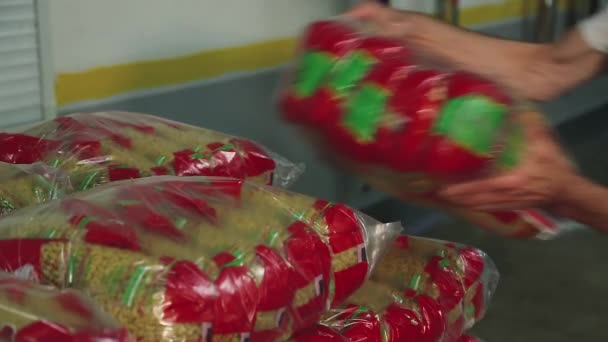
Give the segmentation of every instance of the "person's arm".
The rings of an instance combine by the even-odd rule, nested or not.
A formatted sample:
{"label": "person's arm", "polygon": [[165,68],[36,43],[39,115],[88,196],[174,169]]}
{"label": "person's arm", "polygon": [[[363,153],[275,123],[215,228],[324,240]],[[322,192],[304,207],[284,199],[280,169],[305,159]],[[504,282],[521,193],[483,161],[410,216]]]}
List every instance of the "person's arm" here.
{"label": "person's arm", "polygon": [[565,188],[563,195],[556,206],[556,209],[559,214],[604,232],[608,232],[608,189],[581,177],[577,177],[570,180]]}
{"label": "person's arm", "polygon": [[[578,29],[571,32],[556,44],[536,44],[513,41],[491,37],[451,26],[428,16],[411,12],[402,12],[371,4],[366,4],[352,11],[353,16],[374,21],[389,35],[403,40],[416,51],[444,61],[448,65],[498,81],[521,96],[535,100],[547,100],[560,94],[591,78],[601,71],[605,60],[605,56],[585,43]],[[578,51],[574,55],[571,51]]]}
{"label": "person's arm", "polygon": [[[425,16],[415,15],[416,30],[409,31],[405,38],[409,43],[419,47],[422,51],[426,51],[445,60],[449,65],[498,81],[520,95],[533,100],[549,100],[593,77],[603,69],[604,55],[585,44],[578,30],[568,33],[565,38],[554,44],[536,44],[513,41],[485,36],[480,34],[455,28]],[[577,50],[578,54],[570,54],[571,50]]]}

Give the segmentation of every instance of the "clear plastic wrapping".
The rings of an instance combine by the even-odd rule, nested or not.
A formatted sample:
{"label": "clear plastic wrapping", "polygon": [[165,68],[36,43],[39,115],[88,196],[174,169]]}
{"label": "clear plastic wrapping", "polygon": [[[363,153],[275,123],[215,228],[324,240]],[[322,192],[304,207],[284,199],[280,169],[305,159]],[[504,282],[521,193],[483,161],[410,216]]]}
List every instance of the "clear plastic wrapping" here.
{"label": "clear plastic wrapping", "polygon": [[535,207],[515,212],[473,212],[451,207],[436,196],[436,190],[445,184],[482,177],[512,169],[520,162],[525,142],[521,127],[523,118],[534,117],[535,122],[544,123],[544,117],[529,110],[527,105],[510,95],[494,83],[461,71],[446,71],[428,63],[418,64],[418,60],[431,60],[428,55],[423,59],[400,42],[374,35],[373,30],[362,23],[337,19],[313,23],[306,31],[300,45],[299,56],[279,93],[279,105],[285,119],[302,127],[304,132],[323,154],[342,168],[358,175],[372,186],[403,199],[446,209],[461,215],[485,228],[504,235],[523,238],[553,236],[560,232],[563,220]]}
{"label": "clear plastic wrapping", "polygon": [[467,342],[476,340],[463,334],[483,317],[498,282],[498,273],[492,261],[482,252],[473,248],[435,240],[403,236],[399,238],[378,265],[367,283],[349,299],[350,304],[333,310],[316,326],[300,333],[293,338],[297,342],[334,341],[355,342],[400,342],[404,341],[423,342]]}
{"label": "clear plastic wrapping", "polygon": [[[85,190],[107,182],[157,175],[200,176],[217,176],[244,179],[280,186],[287,186],[298,177],[303,167],[291,163],[249,140],[148,115],[123,112],[99,113],[76,114],[60,117],[34,126],[20,133],[0,133],[0,162],[16,164],[42,163],[58,168],[66,173],[75,191]],[[26,196],[32,193],[29,185],[22,191]],[[31,179],[24,182],[36,182],[38,177],[34,172]],[[11,178],[3,177],[1,187],[8,183]],[[19,201],[15,199],[9,205],[18,206]]]}
{"label": "clear plastic wrapping", "polygon": [[[99,311],[94,303],[76,291],[70,290],[60,291],[52,288],[39,285],[25,279],[21,279],[14,275],[0,273],[0,342],[57,342],[61,341],[88,342],[102,341],[107,342],[127,342],[132,341],[126,331],[104,313]],[[21,277],[27,278],[29,272],[27,268],[23,268],[15,272]]]}
{"label": "clear plastic wrapping", "polygon": [[62,171],[42,163],[38,163],[26,165],[16,165],[0,162],[0,216],[4,215],[20,208],[45,202],[51,200],[63,197],[67,193],[73,192],[73,188],[69,177]]}
{"label": "clear plastic wrapping", "polygon": [[339,305],[361,287],[384,252],[401,230],[399,225],[379,223],[340,204],[334,204],[252,182],[227,178],[159,176],[113,183],[39,206],[29,207],[0,218],[0,270],[13,271],[28,267],[39,282],[59,287],[81,289],[129,331],[139,341],[265,341],[286,340],[293,332],[311,326],[328,310]]}

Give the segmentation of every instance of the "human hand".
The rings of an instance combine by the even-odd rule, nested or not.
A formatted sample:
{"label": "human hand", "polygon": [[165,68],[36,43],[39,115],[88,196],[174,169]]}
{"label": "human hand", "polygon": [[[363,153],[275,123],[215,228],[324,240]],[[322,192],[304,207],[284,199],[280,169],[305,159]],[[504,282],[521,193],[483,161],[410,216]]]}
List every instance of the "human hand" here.
{"label": "human hand", "polygon": [[414,25],[413,20],[417,16],[415,13],[397,10],[383,5],[373,1],[365,2],[355,7],[345,14],[345,16],[373,23],[380,35],[398,39],[404,38],[412,29]]}
{"label": "human hand", "polygon": [[541,208],[558,206],[562,198],[565,188],[580,178],[577,174],[576,170],[552,135],[550,130],[537,114],[522,114],[522,126],[526,143],[521,162],[516,168],[495,176],[484,179],[461,183],[447,186],[439,192],[439,196],[450,203],[468,209],[483,211],[492,211],[515,210],[529,208]]}

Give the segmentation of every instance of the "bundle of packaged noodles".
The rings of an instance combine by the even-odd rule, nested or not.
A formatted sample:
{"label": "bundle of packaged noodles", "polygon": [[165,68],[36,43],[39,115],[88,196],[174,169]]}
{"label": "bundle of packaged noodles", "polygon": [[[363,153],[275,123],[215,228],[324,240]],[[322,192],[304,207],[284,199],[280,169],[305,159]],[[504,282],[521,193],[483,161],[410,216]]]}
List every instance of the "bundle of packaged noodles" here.
{"label": "bundle of packaged noodles", "polygon": [[360,176],[372,186],[403,199],[450,210],[488,229],[505,235],[524,238],[553,236],[563,229],[562,220],[536,208],[513,212],[476,212],[459,210],[444,203],[436,195],[436,190],[447,183],[473,179],[512,169],[518,165],[526,142],[520,126],[529,123],[545,125],[545,119],[539,114],[529,112],[526,105],[510,96],[494,83],[463,72],[449,72],[415,63],[417,51],[412,52],[400,42],[373,35],[373,30],[358,22],[343,20],[329,20],[314,23],[306,30],[294,69],[289,72],[279,97],[279,104],[285,119],[302,127],[306,135],[326,154],[341,167]]}
{"label": "bundle of packaged noodles", "polygon": [[73,190],[72,185],[68,176],[59,170],[42,163],[38,163],[26,165],[16,165],[0,162],[0,217],[17,209],[59,198]]}
{"label": "bundle of packaged noodles", "polygon": [[[72,290],[66,290],[60,291],[52,288],[39,285],[27,280],[0,272],[0,341],[5,342],[59,342],[92,342],[96,341],[119,342],[127,342],[131,340],[126,330],[119,327],[116,322],[104,313],[99,311],[94,303],[79,293]],[[27,268],[22,268],[20,277],[28,276]]]}
{"label": "bundle of packaged noodles", "polygon": [[375,269],[370,281],[349,299],[351,304],[334,310],[326,315],[319,324],[294,336],[294,342],[340,341],[349,342],[367,341],[372,342],[400,342],[404,341],[427,342],[460,342],[477,341],[463,334],[483,317],[498,280],[498,273],[492,261],[482,252],[473,248],[445,242],[404,236],[399,238]]}
{"label": "bundle of packaged noodles", "polygon": [[113,183],[57,201],[23,209],[0,219],[0,270],[13,271],[26,267],[32,268],[41,283],[82,290],[96,301],[139,341],[269,341],[286,340],[293,332],[312,325],[330,308],[341,304],[364,283],[381,254],[402,229],[398,224],[382,224],[340,204],[334,204],[252,182],[228,178],[159,176]]}
{"label": "bundle of packaged noodles", "polygon": [[273,154],[254,142],[205,129],[163,119],[149,115],[121,112],[74,114],[39,124],[20,133],[0,133],[0,161],[15,164],[27,164],[42,162],[68,172],[77,190],[84,190],[106,182],[158,175],[199,176],[218,176],[252,180],[267,184],[286,186],[300,174],[301,168]]}

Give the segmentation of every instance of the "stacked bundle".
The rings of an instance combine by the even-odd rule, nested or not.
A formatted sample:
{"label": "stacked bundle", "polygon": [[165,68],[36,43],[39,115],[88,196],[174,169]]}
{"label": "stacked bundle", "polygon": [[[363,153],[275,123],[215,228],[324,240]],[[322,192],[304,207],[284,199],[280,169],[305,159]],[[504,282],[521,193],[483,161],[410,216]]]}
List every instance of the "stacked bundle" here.
{"label": "stacked bundle", "polygon": [[58,341],[73,342],[92,342],[96,341],[119,342],[131,341],[126,331],[122,329],[112,320],[104,314],[98,311],[94,304],[77,292],[69,291],[60,291],[42,286],[4,274],[0,274],[0,341],[21,341],[54,342]]}
{"label": "stacked bundle", "polygon": [[312,24],[308,29],[301,45],[301,56],[280,97],[280,105],[286,119],[304,127],[308,135],[345,168],[356,173],[373,186],[404,199],[434,206],[446,207],[487,228],[506,235],[518,237],[549,236],[559,232],[558,220],[544,212],[533,208],[518,212],[462,212],[443,203],[436,197],[436,190],[447,183],[477,178],[516,167],[519,162],[525,141],[521,130],[522,120],[533,120],[537,123],[544,124],[542,117],[522,112],[518,103],[492,83],[462,72],[446,72],[415,65],[411,52],[399,42],[375,36],[362,28],[358,23],[338,21],[323,21]]}
{"label": "stacked bundle", "polygon": [[[221,133],[141,114],[117,112],[111,113],[77,114],[61,117],[34,127],[21,133],[0,133],[0,162],[15,164],[45,163],[51,167],[56,167],[67,173],[71,182],[72,190],[82,191],[107,182],[158,175],[233,177],[282,186],[288,185],[300,172],[299,168],[279,157],[273,155],[257,144],[246,139],[232,137]],[[40,189],[47,191],[62,186],[46,182],[40,173],[32,172],[29,177],[19,177],[19,184],[9,185],[10,177],[0,184],[3,208],[16,208],[45,201],[49,197],[39,195]],[[19,196],[31,196],[37,196],[35,200],[26,198],[22,202]],[[17,186],[21,187],[5,194],[4,188],[11,188]]]}
{"label": "stacked bundle", "polygon": [[311,326],[331,307],[338,306],[363,285],[380,254],[399,232],[400,227],[380,224],[342,205],[327,202],[236,179],[162,176],[111,184],[58,201],[24,209],[0,219],[0,269],[13,272],[29,267],[42,284],[81,289],[141,341],[176,340],[190,341],[211,340],[241,340],[262,341],[285,340],[295,331]]}
{"label": "stacked bundle", "polygon": [[378,265],[371,278],[349,301],[353,304],[334,311],[316,326],[297,335],[294,341],[303,342],[326,341],[378,341],[455,342],[476,341],[463,334],[484,316],[487,302],[494,292],[498,276],[494,265],[481,251],[471,248],[443,242],[418,238],[401,237]]}

